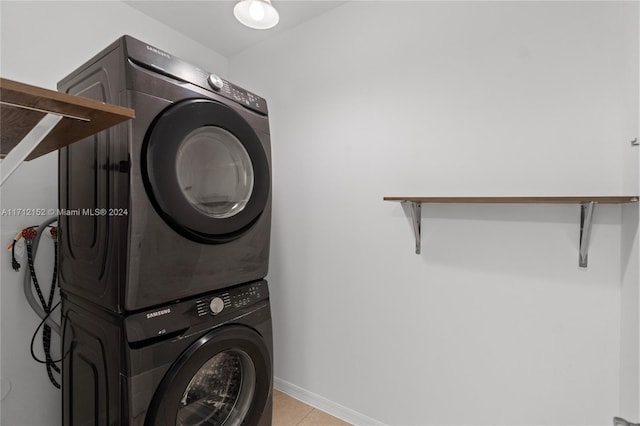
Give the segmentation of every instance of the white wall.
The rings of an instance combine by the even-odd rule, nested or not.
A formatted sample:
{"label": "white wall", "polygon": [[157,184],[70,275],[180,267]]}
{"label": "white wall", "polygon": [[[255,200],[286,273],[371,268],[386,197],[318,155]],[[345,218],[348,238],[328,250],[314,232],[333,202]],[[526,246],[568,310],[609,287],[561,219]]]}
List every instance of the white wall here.
{"label": "white wall", "polygon": [[[624,418],[637,421],[640,419],[640,279],[638,266],[640,257],[638,227],[639,223],[638,204],[623,206],[622,214],[621,240],[622,244],[621,273],[621,350],[620,373],[620,408],[619,415]],[[629,194],[637,194],[640,186],[639,168],[640,160],[640,147],[630,145],[623,152],[624,171],[623,176],[623,190]],[[638,120],[633,121],[629,120],[630,129],[634,127],[638,136]],[[640,8],[636,8],[638,16],[640,17]],[[638,37],[636,26],[636,38]]]}
{"label": "white wall", "polygon": [[350,2],[285,34],[229,59],[230,78],[268,98],[271,114],[274,166],[274,230],[270,271],[278,384],[314,401],[325,398],[350,409],[351,421],[368,418],[391,425],[606,425],[619,413],[621,381],[621,259],[630,259],[628,276],[637,276],[637,243],[622,237],[620,206],[597,206],[587,270],[577,268],[579,207],[568,205],[424,205],[422,255],[413,254],[412,232],[400,205],[381,201],[384,195],[618,195],[629,189],[627,160],[629,141],[638,135],[638,4],[605,2]]}
{"label": "white wall", "polygon": [[[227,74],[227,59],[120,2],[13,2],[4,0],[0,3],[1,27],[0,73],[3,77],[53,89],[58,81],[123,34],[129,34],[223,76]],[[20,274],[12,271],[5,251],[1,264],[1,335],[1,377],[11,380],[11,392],[2,402],[1,424],[9,426],[50,426],[60,423],[60,392],[49,383],[44,367],[31,360],[29,353],[30,338],[39,321],[29,308],[22,293],[22,275],[27,261],[22,261],[23,267]],[[0,203],[2,208],[57,208],[57,154],[51,154],[21,166],[2,187]],[[42,217],[4,217],[0,218],[2,247],[8,244],[19,229],[42,222]],[[52,243],[43,238],[39,255],[42,281],[48,282],[52,270],[53,256]]]}
{"label": "white wall", "polygon": [[619,416],[635,422],[640,418],[640,290],[639,285],[640,279],[637,266],[640,255],[638,248],[638,205],[628,205],[623,207],[621,234],[622,238],[621,261],[621,347],[620,370],[620,407]]}

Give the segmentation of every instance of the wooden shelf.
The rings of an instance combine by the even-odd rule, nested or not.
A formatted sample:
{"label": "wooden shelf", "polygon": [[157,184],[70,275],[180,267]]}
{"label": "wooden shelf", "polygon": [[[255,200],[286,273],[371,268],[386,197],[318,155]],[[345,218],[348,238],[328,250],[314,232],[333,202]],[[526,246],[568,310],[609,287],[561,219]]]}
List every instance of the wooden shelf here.
{"label": "wooden shelf", "polygon": [[519,204],[524,203],[553,204],[581,204],[587,202],[593,202],[605,204],[617,204],[635,202],[639,201],[639,196],[541,196],[529,197],[511,196],[509,197],[384,197],[384,201],[405,201],[421,203],[492,203]]}
{"label": "wooden shelf", "polygon": [[398,201],[408,207],[415,238],[415,253],[420,255],[421,245],[421,207],[423,203],[457,203],[461,204],[470,203],[537,204],[580,204],[580,210],[579,266],[586,269],[591,226],[594,208],[596,204],[618,204],[639,202],[639,196],[546,196],[524,197],[397,197],[383,197],[384,201]]}
{"label": "wooden shelf", "polygon": [[[0,77],[0,111],[1,115],[0,144],[0,154],[3,158],[8,155],[49,117],[50,129],[40,129],[34,133],[41,133],[35,147],[29,147],[29,152],[23,153],[14,168],[24,160],[31,160],[61,148],[127,120],[135,117],[134,111],[130,109],[42,88],[6,79]],[[8,175],[3,172],[3,182]],[[2,161],[4,167],[9,158]]]}

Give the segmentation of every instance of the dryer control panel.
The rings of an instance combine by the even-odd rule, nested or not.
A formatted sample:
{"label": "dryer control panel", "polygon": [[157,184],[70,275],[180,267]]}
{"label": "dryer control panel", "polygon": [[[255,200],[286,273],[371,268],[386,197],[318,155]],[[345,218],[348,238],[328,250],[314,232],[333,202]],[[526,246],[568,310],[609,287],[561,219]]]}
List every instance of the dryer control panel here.
{"label": "dryer control panel", "polygon": [[193,325],[207,321],[211,321],[219,317],[221,322],[228,320],[229,315],[244,310],[250,310],[253,305],[269,298],[267,282],[263,280],[211,293],[194,299],[177,301],[171,304],[150,310],[130,315],[124,319],[127,337],[127,341],[132,344],[180,334]]}
{"label": "dryer control panel", "polygon": [[232,100],[254,111],[267,115],[267,105],[265,99],[225,80],[220,77],[192,65],[168,53],[128,36],[124,36],[128,58],[134,63],[153,71],[178,80],[196,85]]}

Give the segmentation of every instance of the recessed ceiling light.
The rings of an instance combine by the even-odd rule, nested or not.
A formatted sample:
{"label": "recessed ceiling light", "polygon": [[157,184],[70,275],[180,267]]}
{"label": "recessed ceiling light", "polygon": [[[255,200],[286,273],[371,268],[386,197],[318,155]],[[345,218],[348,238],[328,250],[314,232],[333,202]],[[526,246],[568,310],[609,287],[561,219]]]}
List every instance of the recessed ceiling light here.
{"label": "recessed ceiling light", "polygon": [[256,29],[268,29],[274,27],[279,21],[279,14],[273,6],[270,0],[241,0],[234,6],[234,15],[239,22],[248,27]]}

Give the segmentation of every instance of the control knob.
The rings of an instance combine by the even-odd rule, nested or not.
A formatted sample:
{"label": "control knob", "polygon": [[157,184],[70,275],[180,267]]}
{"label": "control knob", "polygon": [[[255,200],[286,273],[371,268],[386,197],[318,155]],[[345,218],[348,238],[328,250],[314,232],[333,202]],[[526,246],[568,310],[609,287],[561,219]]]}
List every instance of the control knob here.
{"label": "control knob", "polygon": [[221,298],[217,297],[214,297],[210,302],[209,307],[212,313],[215,315],[219,314],[224,308],[224,302]]}
{"label": "control knob", "polygon": [[222,89],[224,85],[224,81],[218,76],[214,74],[210,74],[208,78],[208,82],[209,84],[213,89],[218,90]]}

